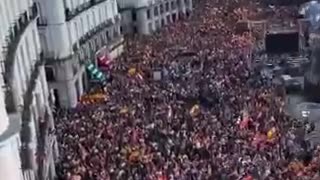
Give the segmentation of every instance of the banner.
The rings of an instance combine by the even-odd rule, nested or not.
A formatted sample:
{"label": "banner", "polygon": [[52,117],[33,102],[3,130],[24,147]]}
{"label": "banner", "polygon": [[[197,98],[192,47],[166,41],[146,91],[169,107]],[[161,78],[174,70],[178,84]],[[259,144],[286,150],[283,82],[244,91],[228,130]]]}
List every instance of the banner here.
{"label": "banner", "polygon": [[104,82],[106,79],[105,74],[98,69],[93,63],[90,63],[86,65],[86,67],[89,73],[92,78],[101,82]]}
{"label": "banner", "polygon": [[107,47],[104,47],[100,49],[96,54],[97,62],[98,62],[98,66],[104,68],[110,68],[113,61],[113,60],[111,56]]}

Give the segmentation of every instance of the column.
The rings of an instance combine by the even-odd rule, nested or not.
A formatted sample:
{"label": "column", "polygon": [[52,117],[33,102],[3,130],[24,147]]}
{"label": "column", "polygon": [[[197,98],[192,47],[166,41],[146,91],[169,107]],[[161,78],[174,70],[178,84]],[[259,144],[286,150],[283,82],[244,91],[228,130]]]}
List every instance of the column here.
{"label": "column", "polygon": [[[186,12],[186,7],[185,0],[180,0],[180,2],[179,6],[181,6],[179,8],[181,12],[185,14]],[[188,0],[190,1],[192,0]],[[178,1],[179,1],[179,0],[178,0]]]}
{"label": "column", "polygon": [[83,93],[83,84],[82,80],[83,76],[83,74],[82,72],[79,76],[77,85],[78,85],[77,89],[78,88],[79,95],[80,97]]}
{"label": "column", "polygon": [[76,87],[73,81],[71,80],[63,82],[61,82],[59,83],[58,87],[59,101],[61,106],[65,108],[71,108],[76,107],[77,103],[77,98]]}
{"label": "column", "polygon": [[6,180],[22,180],[21,176],[21,172],[19,164],[20,164],[19,159],[15,158],[18,156],[13,153],[15,152],[17,152],[12,149],[11,142],[9,139],[8,141],[4,143],[0,143],[0,174],[2,178],[0,179],[4,178]]}
{"label": "column", "polygon": [[76,86],[74,82],[74,77],[73,60],[67,60],[64,62],[56,65],[56,71],[57,72],[56,76],[58,84],[57,90],[58,88],[59,99],[60,105],[65,108],[71,108],[76,107],[77,103],[77,97]]}
{"label": "column", "polygon": [[44,66],[40,66],[39,69],[39,77],[41,85],[42,92],[41,92],[44,104],[48,104],[49,92],[48,86],[45,73],[45,69]]}
{"label": "column", "polygon": [[136,12],[137,18],[137,25],[138,33],[141,34],[149,34],[148,23],[147,12],[147,8],[144,8],[137,10],[137,14]]}
{"label": "column", "polygon": [[191,12],[193,8],[193,4],[192,0],[187,0],[188,2],[187,8],[188,8]]}

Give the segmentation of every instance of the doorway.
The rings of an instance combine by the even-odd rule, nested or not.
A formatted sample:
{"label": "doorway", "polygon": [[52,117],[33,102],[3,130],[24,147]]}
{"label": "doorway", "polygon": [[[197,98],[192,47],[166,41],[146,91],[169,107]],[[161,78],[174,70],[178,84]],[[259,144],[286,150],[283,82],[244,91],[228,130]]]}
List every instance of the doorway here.
{"label": "doorway", "polygon": [[59,96],[58,90],[57,89],[53,89],[54,102],[53,102],[56,108],[60,108],[61,106]]}

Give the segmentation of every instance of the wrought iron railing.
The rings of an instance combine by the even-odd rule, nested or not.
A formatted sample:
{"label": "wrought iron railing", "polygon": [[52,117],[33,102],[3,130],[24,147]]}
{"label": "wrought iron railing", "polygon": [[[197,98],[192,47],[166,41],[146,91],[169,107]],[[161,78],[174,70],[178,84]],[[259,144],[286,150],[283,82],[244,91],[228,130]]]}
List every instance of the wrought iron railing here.
{"label": "wrought iron railing", "polygon": [[[75,54],[77,54],[77,52],[81,51],[83,47],[94,41],[96,41],[94,40],[101,37],[98,37],[102,34],[106,33],[106,29],[114,25],[114,21],[112,19],[108,19],[108,20],[98,26],[82,36],[83,37],[80,37],[78,41],[72,45],[72,49]],[[50,64],[62,62],[72,59],[74,54],[70,54],[69,56],[62,58],[61,58],[54,56],[48,56],[47,52],[45,55],[46,63],[46,64]],[[108,44],[113,44],[114,42],[118,42],[121,38],[121,34],[120,32],[116,32],[113,38],[108,39]],[[118,22],[120,19],[120,15],[119,17],[115,18],[115,22]],[[100,48],[104,46],[105,44],[102,43],[101,47],[96,47],[99,48]]]}
{"label": "wrought iron railing", "polygon": [[100,25],[96,28],[90,31],[81,37],[77,43],[75,43],[80,45],[78,46],[83,46],[85,44],[90,40],[96,36],[98,35],[96,34],[100,34],[105,32],[106,28],[111,27],[113,24],[112,20],[108,19],[110,20],[108,20]]}
{"label": "wrought iron railing", "polygon": [[37,5],[35,2],[30,8],[29,13],[29,17],[27,11],[21,14],[20,18],[16,21],[10,30],[10,33],[6,39],[7,45],[4,49],[4,78],[5,86],[6,102],[7,110],[9,113],[14,112],[16,112],[16,106],[14,102],[12,88],[13,69],[15,62],[15,58],[17,49],[22,36],[29,25],[32,22],[38,17],[38,12]]}
{"label": "wrought iron railing", "polygon": [[66,21],[70,21],[71,20],[78,15],[94,6],[106,1],[107,0],[90,0],[90,1],[83,4],[79,6],[76,9],[72,10],[68,9],[70,8],[66,8],[65,11]]}

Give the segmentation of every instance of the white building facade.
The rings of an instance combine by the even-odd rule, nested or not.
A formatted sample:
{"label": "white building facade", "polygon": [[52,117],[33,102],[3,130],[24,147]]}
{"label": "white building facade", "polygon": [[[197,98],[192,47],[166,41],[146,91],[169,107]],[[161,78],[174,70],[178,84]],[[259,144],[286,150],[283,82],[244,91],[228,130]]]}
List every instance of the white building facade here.
{"label": "white building facade", "polygon": [[76,106],[80,97],[89,86],[88,76],[86,72],[86,64],[92,62],[96,64],[96,53],[106,48],[113,58],[117,56],[123,51],[123,39],[120,32],[120,16],[118,12],[117,4],[117,0],[36,0],[39,2],[41,11],[38,23],[41,44],[43,48],[45,58],[47,59],[46,69],[46,73],[50,91],[55,97],[56,105],[65,108],[71,108]]}
{"label": "white building facade", "polygon": [[192,4],[192,0],[119,0],[119,10],[121,14],[122,18],[122,22],[121,26],[123,33],[129,33],[150,34],[154,31],[158,30],[162,27],[170,24],[175,22],[180,19],[189,17],[192,10],[193,5]]}
{"label": "white building facade", "polygon": [[36,3],[31,0],[0,0],[0,46],[3,50],[0,54],[1,70],[0,83],[1,84],[0,97],[0,175],[7,180],[21,180],[48,179],[50,174],[54,178],[54,164],[52,147],[56,147],[54,135],[49,137],[48,132],[53,129],[53,120],[50,109],[48,88],[43,61],[37,27],[38,7]]}

